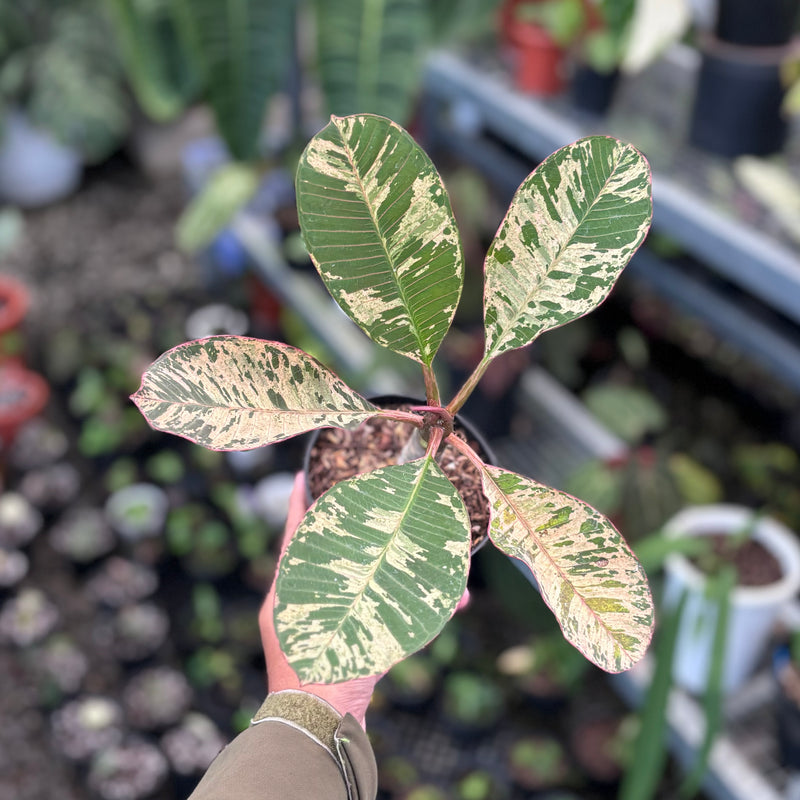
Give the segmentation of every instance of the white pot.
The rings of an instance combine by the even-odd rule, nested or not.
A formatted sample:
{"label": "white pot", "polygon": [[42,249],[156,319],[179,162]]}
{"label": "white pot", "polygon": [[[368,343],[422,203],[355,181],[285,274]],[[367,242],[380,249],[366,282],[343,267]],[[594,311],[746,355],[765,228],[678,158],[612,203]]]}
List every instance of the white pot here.
{"label": "white pot", "polygon": [[82,172],[82,159],[77,151],[62,144],[46,131],[32,125],[24,114],[18,111],[11,111],[4,117],[0,137],[0,201],[25,208],[39,207],[59,200],[71,194],[78,187]]}
{"label": "white pot", "polygon": [[[756,523],[752,536],[771,552],[781,565],[782,579],[764,587],[737,587],[732,591],[723,676],[723,690],[729,692],[740,686],[751,675],[765,651],[773,624],[782,608],[794,598],[800,588],[800,545],[795,534],[776,520],[763,517]],[[685,557],[679,554],[671,554],[665,562],[666,579],[664,600],[666,607],[675,606],[684,590],[688,591],[673,663],[673,679],[677,685],[693,693],[703,693],[706,684],[716,624],[716,604],[705,597],[707,579],[704,574]],[[751,522],[754,512],[746,507],[720,504],[687,508],[675,516],[665,525],[664,533],[671,537],[720,533],[735,533],[743,529]]]}

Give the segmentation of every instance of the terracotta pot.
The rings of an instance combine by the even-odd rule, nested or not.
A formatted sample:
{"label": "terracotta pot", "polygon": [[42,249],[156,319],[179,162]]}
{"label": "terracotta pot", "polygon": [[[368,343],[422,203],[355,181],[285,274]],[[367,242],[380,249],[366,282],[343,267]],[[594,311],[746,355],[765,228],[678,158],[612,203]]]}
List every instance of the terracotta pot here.
{"label": "terracotta pot", "polygon": [[546,96],[557,94],[564,90],[565,84],[566,65],[565,52],[544,29],[536,25],[515,20],[509,25],[508,34],[514,61],[514,77],[517,88],[523,92]]}
{"label": "terracotta pot", "polygon": [[45,408],[49,395],[49,387],[46,381],[39,375],[15,364],[0,365],[0,450],[8,448],[21,426],[38,415]]}

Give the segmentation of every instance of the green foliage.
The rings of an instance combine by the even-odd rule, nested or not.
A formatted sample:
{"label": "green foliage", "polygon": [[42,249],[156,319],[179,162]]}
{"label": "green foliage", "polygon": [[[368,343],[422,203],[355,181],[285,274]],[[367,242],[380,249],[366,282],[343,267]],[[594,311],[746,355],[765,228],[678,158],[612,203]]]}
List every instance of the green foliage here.
{"label": "green foliage", "polygon": [[478,470],[491,512],[490,537],[500,551],[523,561],[532,571],[566,638],[593,662],[612,672],[628,668],[644,654],[653,628],[652,603],[644,573],[624,540],[603,516],[583,502],[517,474],[485,464],[469,445],[452,433],[453,419],[497,354],[529,344],[545,332],[588,313],[605,298],[648,230],[652,211],[649,167],[636,149],[608,137],[587,137],[551,155],[521,185],[486,257],[484,291],[486,346],[483,359],[448,405],[443,405],[432,361],[449,329],[463,285],[463,259],[459,235],[444,185],[428,157],[402,128],[381,116],[359,115],[334,119],[306,147],[297,174],[298,215],[306,247],[329,290],[348,316],[379,344],[420,364],[428,404],[405,411],[376,408],[308,354],[279,343],[224,335],[186,344],[165,353],[148,369],[133,399],[152,425],[215,450],[239,450],[262,446],[320,427],[351,428],[378,416],[415,427],[424,455],[339,482],[310,507],[282,559],[276,581],[275,624],[281,645],[303,681],[336,681],[382,673],[435,638],[452,615],[466,585],[472,532],[463,500],[433,457],[443,442],[461,452]]}
{"label": "green foliage", "polygon": [[63,143],[74,148],[89,162],[101,161],[119,145],[130,124],[129,111],[120,65],[100,4],[95,0],[30,0],[24,3],[0,0],[0,119],[4,107],[18,106],[26,112],[32,123],[48,131]]}
{"label": "green foliage", "polygon": [[199,78],[188,44],[185,29],[180,23],[178,0],[107,0],[106,5],[128,79],[139,104],[147,116],[159,122],[170,121],[183,111],[198,90]]}

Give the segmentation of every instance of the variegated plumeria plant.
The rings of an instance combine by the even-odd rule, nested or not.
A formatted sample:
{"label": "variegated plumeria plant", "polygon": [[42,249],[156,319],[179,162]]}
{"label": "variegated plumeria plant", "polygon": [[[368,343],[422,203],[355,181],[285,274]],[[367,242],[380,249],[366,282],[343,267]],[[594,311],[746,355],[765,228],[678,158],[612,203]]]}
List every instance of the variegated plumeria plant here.
{"label": "variegated plumeria plant", "polygon": [[453,434],[453,419],[495,357],[589,312],[607,296],[618,276],[647,233],[652,213],[649,166],[636,149],[609,137],[585,138],[550,155],[520,186],[485,260],[485,353],[475,371],[449,403],[442,404],[432,363],[460,300],[464,269],[460,240],[445,188],[428,156],[401,127],[382,117],[358,115],[332,119],[303,152],[296,178],[298,212],[305,244],[327,288],[342,308],[374,341],[421,364],[428,405],[404,411],[377,408],[312,357],[283,343],[223,335],[187,343],[168,351],[151,365],[133,399],[152,426],[216,450],[252,449],[321,427],[352,428],[375,416],[401,421],[418,428],[426,449],[422,457],[339,482],[311,505],[282,559],[276,581],[275,625],[286,655],[303,682],[334,682],[381,673],[434,638],[452,614],[465,588],[470,558],[470,525],[463,500],[433,458],[444,441],[459,449],[478,468],[491,509],[490,538],[501,551],[528,564],[568,640],[597,665],[612,672],[629,668],[643,655],[652,634],[653,608],[645,573],[621,536],[602,515],[576,498],[499,467],[486,465],[467,443]]}

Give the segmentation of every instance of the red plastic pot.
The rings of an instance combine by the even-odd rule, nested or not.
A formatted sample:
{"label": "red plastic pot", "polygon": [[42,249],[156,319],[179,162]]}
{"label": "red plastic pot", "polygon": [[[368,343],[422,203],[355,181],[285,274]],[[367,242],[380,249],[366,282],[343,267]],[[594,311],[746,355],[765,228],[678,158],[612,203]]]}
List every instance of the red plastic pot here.
{"label": "red plastic pot", "polygon": [[13,360],[21,365],[21,345],[19,329],[29,307],[29,293],[25,286],[19,281],[8,275],[0,275],[0,364]]}
{"label": "red plastic pot", "polygon": [[27,422],[42,412],[49,397],[49,387],[46,381],[38,374],[14,364],[0,365],[0,451],[7,448],[12,442],[19,429]]}
{"label": "red plastic pot", "polygon": [[533,24],[514,20],[507,28],[508,41],[511,46],[514,60],[514,77],[516,86],[520,91],[544,96],[557,94],[564,90],[566,82],[566,65],[565,52],[543,28]]}

